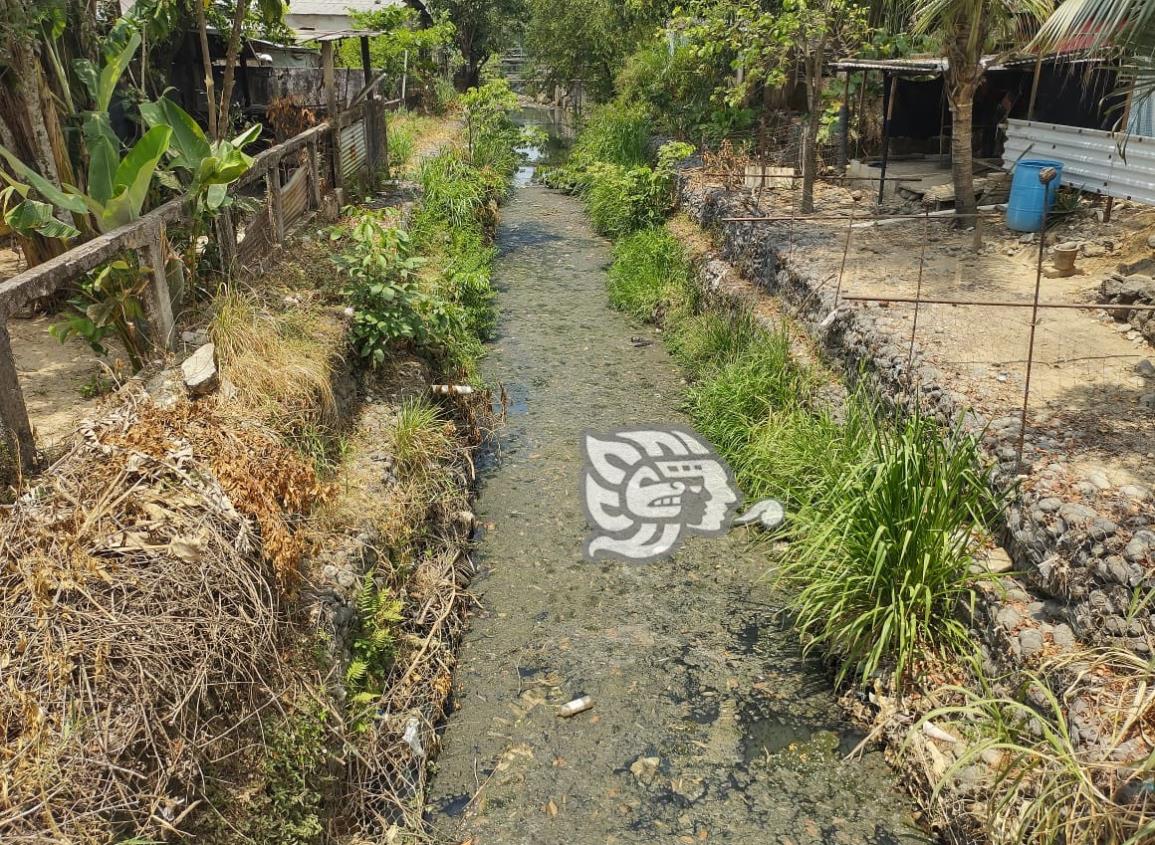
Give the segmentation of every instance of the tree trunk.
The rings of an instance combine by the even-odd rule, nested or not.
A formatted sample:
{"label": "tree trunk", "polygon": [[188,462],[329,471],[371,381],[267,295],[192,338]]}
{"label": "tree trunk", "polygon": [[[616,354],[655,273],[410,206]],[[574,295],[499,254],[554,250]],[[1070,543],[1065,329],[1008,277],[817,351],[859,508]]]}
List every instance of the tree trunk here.
{"label": "tree trunk", "polygon": [[227,48],[226,59],[218,118],[217,132],[215,136],[218,140],[226,133],[229,127],[230,104],[235,78],[235,69],[239,52],[244,21],[250,0],[237,0],[233,23]]}
{"label": "tree trunk", "polygon": [[802,141],[802,189],[799,210],[806,215],[814,211],[814,187],[817,175],[818,162],[817,151],[817,136],[821,124],[824,51],[824,46],[820,41],[806,64],[807,78],[808,112],[805,130]]}
{"label": "tree trunk", "polygon": [[952,179],[955,195],[956,226],[973,225],[976,221],[975,213],[977,208],[974,187],[972,136],[975,83],[965,81],[961,83],[952,81],[949,92],[952,121],[951,151],[952,155]]}
{"label": "tree trunk", "polygon": [[202,57],[208,115],[208,121],[209,137],[217,138],[217,117],[215,95],[215,88],[207,30],[207,25],[204,7],[204,0],[193,0],[193,4],[196,10],[196,18],[199,36],[200,50]]}

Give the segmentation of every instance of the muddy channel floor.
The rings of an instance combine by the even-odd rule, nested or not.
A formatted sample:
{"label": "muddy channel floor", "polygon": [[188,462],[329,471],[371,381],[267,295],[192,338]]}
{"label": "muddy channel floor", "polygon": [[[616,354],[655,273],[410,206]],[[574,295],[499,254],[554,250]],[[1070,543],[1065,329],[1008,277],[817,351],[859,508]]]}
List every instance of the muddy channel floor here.
{"label": "muddy channel floor", "polygon": [[[477,515],[482,528],[476,555],[481,573],[472,586],[481,604],[463,644],[455,690],[456,709],[445,727],[427,810],[439,840],[449,843],[567,843],[714,842],[851,845],[925,841],[911,822],[911,805],[878,752],[842,759],[862,738],[840,715],[825,671],[800,659],[795,638],[780,620],[767,576],[767,553],[741,528],[720,539],[692,538],[671,561],[643,565],[583,561],[581,549],[586,527],[579,495],[581,434],[642,423],[687,424],[680,407],[686,384],[655,333],[610,310],[604,286],[611,248],[591,231],[577,200],[537,186],[521,187],[502,214],[496,280],[500,291],[501,333],[484,362],[485,376],[509,393],[508,420],[482,478]],[[558,706],[583,694],[593,697],[593,708],[569,720],[557,717]]]}

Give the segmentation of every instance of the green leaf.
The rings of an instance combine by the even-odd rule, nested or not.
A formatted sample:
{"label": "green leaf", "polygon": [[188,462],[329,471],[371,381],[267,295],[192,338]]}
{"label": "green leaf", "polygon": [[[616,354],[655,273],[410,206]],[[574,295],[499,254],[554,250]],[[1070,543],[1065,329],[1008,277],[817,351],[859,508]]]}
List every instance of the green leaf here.
{"label": "green leaf", "polygon": [[262,129],[261,124],[254,124],[239,135],[232,139],[231,144],[236,148],[241,149],[257,140],[260,136]]}
{"label": "green leaf", "polygon": [[120,142],[109,124],[107,114],[91,113],[84,122],[83,132],[90,155],[88,174],[88,194],[102,205],[108,202],[115,193],[115,177],[120,158],[119,152]]}
{"label": "green leaf", "polygon": [[41,196],[57,207],[78,214],[85,214],[88,209],[82,197],[75,193],[67,193],[58,188],[48,180],[26,165],[17,156],[0,144],[0,153],[18,175],[26,179]]}
{"label": "green leaf", "polygon": [[6,223],[13,229],[20,232],[35,232],[46,237],[64,239],[78,236],[80,232],[74,227],[57,219],[53,215],[54,209],[51,205],[33,200],[25,200],[8,211],[4,217]]}
{"label": "green leaf", "polygon": [[115,194],[101,213],[99,223],[102,231],[108,231],[139,218],[156,167],[168,146],[172,131],[168,126],[156,126],[149,130],[133,147],[121,162],[115,177]]}
{"label": "green leaf", "polygon": [[140,105],[140,113],[149,127],[166,126],[171,127],[172,135],[169,150],[172,166],[195,173],[204,158],[210,155],[211,151],[210,143],[202,129],[189,114],[169,98],[161,97],[157,101]]}
{"label": "green leaf", "polygon": [[116,86],[136,51],[141,43],[141,36],[139,32],[133,32],[120,52],[109,58],[101,72],[96,90],[93,97],[95,104],[95,110],[99,112],[107,112]]}

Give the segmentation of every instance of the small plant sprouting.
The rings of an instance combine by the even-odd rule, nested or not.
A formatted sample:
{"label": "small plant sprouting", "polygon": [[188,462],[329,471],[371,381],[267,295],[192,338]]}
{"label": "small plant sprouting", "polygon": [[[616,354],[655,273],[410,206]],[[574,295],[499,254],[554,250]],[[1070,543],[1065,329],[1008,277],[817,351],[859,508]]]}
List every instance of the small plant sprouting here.
{"label": "small plant sprouting", "polygon": [[393,658],[396,639],[396,628],[403,618],[403,603],[388,590],[378,586],[371,571],[365,575],[357,600],[359,623],[359,633],[352,646],[352,659],[345,672],[346,686],[352,695],[354,703],[364,705],[371,703],[378,695]]}

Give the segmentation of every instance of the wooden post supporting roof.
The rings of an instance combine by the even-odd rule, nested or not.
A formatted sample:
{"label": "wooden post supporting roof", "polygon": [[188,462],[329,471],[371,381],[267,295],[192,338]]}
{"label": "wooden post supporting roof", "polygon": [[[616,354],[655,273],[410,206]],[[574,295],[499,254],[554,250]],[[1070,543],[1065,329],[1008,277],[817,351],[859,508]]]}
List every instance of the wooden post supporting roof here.
{"label": "wooden post supporting roof", "polygon": [[880,206],[884,199],[884,195],[889,154],[890,131],[897,85],[898,75],[884,73],[884,115],[878,203]]}
{"label": "wooden post supporting roof", "polygon": [[332,184],[337,189],[343,189],[343,180],[340,139],[341,130],[336,94],[334,59],[334,46],[332,41],[323,41],[321,45],[321,53],[323,69],[323,77],[326,100],[327,119],[329,124],[332,174]]}

